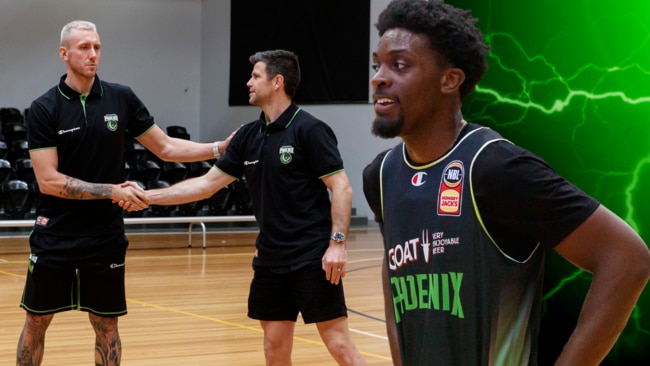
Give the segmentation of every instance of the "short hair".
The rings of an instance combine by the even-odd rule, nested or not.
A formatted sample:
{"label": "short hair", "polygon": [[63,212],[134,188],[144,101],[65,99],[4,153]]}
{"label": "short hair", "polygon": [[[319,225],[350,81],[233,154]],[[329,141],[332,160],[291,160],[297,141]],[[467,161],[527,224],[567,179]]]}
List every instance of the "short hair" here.
{"label": "short hair", "polygon": [[72,33],[76,32],[78,30],[88,30],[97,32],[97,28],[95,24],[91,22],[87,21],[80,20],[76,20],[70,22],[64,26],[61,32],[60,42],[60,46],[64,47],[70,38]]}
{"label": "short hair", "polygon": [[380,14],[375,25],[381,37],[388,29],[402,28],[416,34],[423,34],[428,38],[429,46],[438,56],[440,61],[444,64],[459,68],[465,72],[465,80],[460,87],[460,94],[461,100],[474,91],[476,85],[482,78],[488,68],[486,59],[489,49],[484,40],[484,36],[480,29],[474,24],[479,20],[471,16],[471,11],[460,9],[445,3],[441,0],[393,0]]}
{"label": "short hair", "polygon": [[259,51],[249,57],[250,63],[254,65],[258,62],[264,62],[266,65],[266,69],[267,77],[269,80],[279,74],[283,76],[285,87],[285,92],[292,100],[300,83],[301,78],[300,67],[298,57],[294,52],[278,49],[276,50]]}

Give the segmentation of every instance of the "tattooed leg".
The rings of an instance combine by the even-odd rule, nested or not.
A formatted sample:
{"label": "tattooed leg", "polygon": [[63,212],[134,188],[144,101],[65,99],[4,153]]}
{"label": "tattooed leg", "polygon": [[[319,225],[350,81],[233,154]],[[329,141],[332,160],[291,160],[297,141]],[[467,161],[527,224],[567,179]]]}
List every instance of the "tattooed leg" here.
{"label": "tattooed leg", "polygon": [[89,313],[89,318],[96,335],[95,352],[95,366],[119,366],[120,364],[122,349],[117,325],[118,317],[102,317]]}
{"label": "tattooed leg", "polygon": [[54,314],[44,315],[37,315],[29,313],[26,313],[26,320],[18,342],[17,350],[16,363],[17,366],[37,366],[41,364],[44,352],[44,347],[45,333],[53,318]]}

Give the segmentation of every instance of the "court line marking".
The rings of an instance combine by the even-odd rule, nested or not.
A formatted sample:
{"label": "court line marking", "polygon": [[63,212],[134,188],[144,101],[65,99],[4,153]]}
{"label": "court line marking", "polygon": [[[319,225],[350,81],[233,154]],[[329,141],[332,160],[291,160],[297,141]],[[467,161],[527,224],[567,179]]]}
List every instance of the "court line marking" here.
{"label": "court line marking", "polygon": [[[8,272],[6,271],[0,270],[0,274],[3,274],[11,277],[15,277],[25,279],[25,275],[20,275],[12,272]],[[10,263],[12,262],[8,262],[6,263]]]}
{"label": "court line marking", "polygon": [[[141,301],[135,299],[127,298],[127,301],[143,306],[187,316],[200,319],[218,323],[229,326],[240,328],[257,332],[263,334],[263,330],[259,328],[211,317],[193,313],[186,311]],[[324,343],[301,337],[293,336],[294,340],[321,346],[326,347]],[[363,351],[360,350],[360,353],[366,356],[392,361],[392,358],[376,354]],[[350,331],[361,334],[372,336],[370,333],[363,332],[358,330],[350,329]],[[373,336],[377,337],[379,336],[375,335]]]}

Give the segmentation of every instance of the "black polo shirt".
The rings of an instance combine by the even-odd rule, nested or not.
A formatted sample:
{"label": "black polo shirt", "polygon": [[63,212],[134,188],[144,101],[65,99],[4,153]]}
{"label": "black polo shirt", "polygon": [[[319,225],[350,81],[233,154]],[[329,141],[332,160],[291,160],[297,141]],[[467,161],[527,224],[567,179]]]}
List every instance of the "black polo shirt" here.
{"label": "black polo shirt", "polygon": [[245,178],[249,189],[256,218],[260,227],[260,232],[256,243],[259,257],[255,259],[254,264],[266,266],[292,266],[308,261],[321,258],[327,248],[331,231],[331,207],[329,193],[321,178],[343,170],[343,163],[338,149],[336,136],[328,125],[293,104],[274,122],[267,125],[262,112],[260,119],[243,125],[231,140],[226,155],[217,161],[216,167],[225,173],[239,179]]}
{"label": "black polo shirt", "polygon": [[[58,152],[58,172],[92,183],[119,183],[124,181],[124,159],[125,137],[127,129],[134,136],[139,136],[154,126],[154,120],[140,100],[129,87],[103,81],[96,76],[91,92],[84,97],[72,89],[64,82],[66,75],[63,75],[57,85],[32,102],[27,118],[29,151],[54,148]],[[124,230],[123,210],[109,199],[99,200],[71,200],[43,194],[37,208],[37,218],[34,230],[57,235],[74,236],[87,236],[118,233]]]}

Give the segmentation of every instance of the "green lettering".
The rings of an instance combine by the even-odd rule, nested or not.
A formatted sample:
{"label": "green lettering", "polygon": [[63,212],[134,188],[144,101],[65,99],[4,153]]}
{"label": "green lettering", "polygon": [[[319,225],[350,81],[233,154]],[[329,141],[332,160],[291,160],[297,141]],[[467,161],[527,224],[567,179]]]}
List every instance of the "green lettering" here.
{"label": "green lettering", "polygon": [[406,284],[405,283],[404,278],[391,277],[390,280],[391,284],[393,285],[395,296],[393,296],[393,301],[394,307],[396,324],[401,322],[401,316],[405,311],[403,306],[405,297]]}
{"label": "green lettering", "polygon": [[433,309],[438,310],[440,309],[439,286],[439,275],[434,273],[435,274],[429,274],[429,302],[433,305]]}
{"label": "green lettering", "polygon": [[451,310],[450,309],[449,287],[449,275],[447,274],[441,274],[442,284],[442,289],[441,289],[443,305],[442,310],[447,311]]}
{"label": "green lettering", "polygon": [[408,291],[410,296],[406,296],[405,298],[406,302],[406,310],[414,310],[418,308],[417,294],[416,289],[416,282],[414,276],[410,275],[406,277],[406,279],[409,284],[409,291]]}
{"label": "green lettering", "polygon": [[419,291],[418,290],[419,298],[419,308],[429,309],[430,307],[429,303],[427,299],[428,292],[426,288],[423,283],[427,280],[428,275],[426,274],[418,274],[417,276],[416,274],[417,283]]}
{"label": "green lettering", "polygon": [[420,309],[430,309],[446,311],[459,318],[464,318],[464,315],[460,292],[464,273],[450,272],[441,274],[435,273],[431,273],[411,275],[403,277],[394,277],[390,278],[390,282],[393,289],[393,304],[396,323],[400,323],[405,312]]}
{"label": "green lettering", "polygon": [[463,277],[463,273],[450,272],[451,281],[454,292],[453,303],[452,314],[457,316],[460,318],[464,318],[464,315],[461,302],[460,295],[460,289]]}

